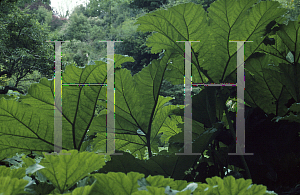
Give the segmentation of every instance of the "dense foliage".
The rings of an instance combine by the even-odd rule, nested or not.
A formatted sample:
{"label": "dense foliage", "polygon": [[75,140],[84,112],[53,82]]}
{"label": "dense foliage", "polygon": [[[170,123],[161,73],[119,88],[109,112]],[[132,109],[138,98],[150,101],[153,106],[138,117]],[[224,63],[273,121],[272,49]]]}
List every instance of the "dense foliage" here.
{"label": "dense foliage", "polygon": [[[293,188],[299,181],[299,135],[299,65],[298,38],[299,26],[297,15],[298,4],[271,2],[248,0],[198,0],[162,1],[108,1],[91,0],[87,7],[78,6],[68,19],[53,15],[47,8],[47,2],[32,3],[27,9],[20,10],[18,3],[0,2],[7,10],[0,14],[1,23],[0,32],[2,89],[0,99],[0,126],[0,164],[21,162],[27,165],[14,172],[1,167],[0,184],[6,187],[9,182],[19,184],[19,190],[26,189],[46,194],[50,192],[88,194],[96,191],[105,194],[133,193],[156,194],[171,188],[182,194],[188,182],[209,182],[191,191],[195,194],[208,190],[218,193],[236,193],[239,188],[243,194],[247,189],[258,194],[266,193],[264,187],[255,185],[251,188],[251,181],[237,180],[237,186],[233,178],[224,180],[226,184],[220,178],[206,179],[214,176],[225,177],[224,167],[233,169],[235,178],[243,177],[277,190],[282,185]],[[104,152],[106,148],[106,88],[102,86],[64,86],[62,96],[63,149],[74,155],[48,156],[42,152],[53,152],[53,115],[54,99],[53,60],[54,44],[44,42],[48,40],[71,40],[62,45],[62,55],[63,83],[106,83],[106,45],[98,40],[123,40],[115,44],[115,125],[116,151],[124,156],[111,156],[111,161],[95,155],[94,152]],[[197,87],[193,87],[192,105],[183,106],[186,91],[183,86],[185,50],[183,44],[175,40],[202,40],[192,46],[192,67],[193,83],[236,83],[236,44],[227,42],[232,39],[251,40],[255,42],[245,44],[245,105],[246,134],[247,152],[254,152],[256,156],[229,156],[227,152],[235,152],[236,146],[235,123],[238,106],[235,87]],[[183,151],[185,108],[192,108],[193,152],[207,154],[200,158],[194,155],[178,156],[174,154]],[[16,87],[21,86],[28,94],[24,97],[8,89],[19,91]],[[138,179],[145,176],[151,185],[137,185]],[[108,187],[118,182],[121,177],[126,183]],[[168,152],[159,150],[159,146],[168,146]],[[26,188],[24,180],[25,170],[29,183]],[[23,157],[13,157],[17,152],[24,153]],[[232,12],[228,2],[234,8],[242,8]],[[40,164],[36,164],[33,158],[39,159]],[[171,181],[167,177],[182,181]]]}

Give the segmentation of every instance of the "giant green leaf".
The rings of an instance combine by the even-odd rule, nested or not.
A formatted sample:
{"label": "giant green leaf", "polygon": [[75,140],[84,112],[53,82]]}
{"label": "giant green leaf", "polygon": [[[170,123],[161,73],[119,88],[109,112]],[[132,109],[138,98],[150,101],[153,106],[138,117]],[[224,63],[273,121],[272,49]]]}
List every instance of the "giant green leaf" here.
{"label": "giant green leaf", "polygon": [[[44,78],[38,83],[32,84],[26,96],[21,96],[19,100],[20,102],[13,100],[0,99],[0,150],[0,159],[2,159],[13,156],[16,152],[28,154],[30,151],[43,152],[50,152],[54,150],[54,80],[49,81]],[[74,86],[62,86],[62,103],[63,107],[62,120],[62,149],[81,149],[86,132],[89,130],[93,131],[99,124],[99,120],[93,120],[96,106],[98,99],[106,99],[106,88],[100,85],[92,86]],[[68,66],[63,75],[62,83],[106,83],[107,78],[106,75],[106,63],[100,61],[95,65],[90,65],[85,68],[81,68],[74,66]],[[132,61],[132,58],[120,56],[115,56],[116,61],[115,66],[117,68],[121,67],[121,63]]]}
{"label": "giant green leaf", "polygon": [[[176,127],[178,120],[170,120],[169,115],[178,108],[184,108],[184,106],[177,106],[173,105],[165,106],[163,105],[173,98],[169,97],[158,96],[160,89],[167,62],[170,56],[168,51],[161,60],[155,60],[141,71],[132,77],[129,70],[123,69],[115,73],[115,98],[116,102],[115,107],[115,146],[117,150],[130,150],[133,156],[137,156],[141,159],[146,155],[145,150],[150,149],[154,152],[157,152],[157,138],[159,133],[169,130],[173,132],[172,135],[178,134],[181,130]],[[89,131],[88,134],[98,132],[96,140],[94,138],[93,151],[105,152],[106,146],[106,113],[101,113],[96,120],[103,125],[96,131]],[[145,135],[141,135],[136,132],[139,128]]]}

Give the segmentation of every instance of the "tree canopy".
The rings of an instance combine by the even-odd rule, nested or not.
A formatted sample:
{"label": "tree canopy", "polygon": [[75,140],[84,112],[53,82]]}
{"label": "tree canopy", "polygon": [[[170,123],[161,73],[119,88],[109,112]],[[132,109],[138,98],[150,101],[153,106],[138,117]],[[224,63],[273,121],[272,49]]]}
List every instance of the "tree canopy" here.
{"label": "tree canopy", "polygon": [[1,50],[0,57],[0,63],[4,71],[0,73],[1,77],[5,72],[8,78],[15,74],[16,78],[16,82],[14,87],[17,87],[19,81],[27,75],[32,73],[34,70],[38,70],[45,76],[53,75],[53,67],[54,57],[53,52],[54,47],[46,42],[49,31],[46,25],[41,25],[35,18],[35,14],[27,14],[28,9],[21,10],[12,3],[5,1],[1,3],[6,7],[9,7],[11,11],[5,14],[1,14],[0,21],[0,32],[1,36],[0,41],[0,46]]}

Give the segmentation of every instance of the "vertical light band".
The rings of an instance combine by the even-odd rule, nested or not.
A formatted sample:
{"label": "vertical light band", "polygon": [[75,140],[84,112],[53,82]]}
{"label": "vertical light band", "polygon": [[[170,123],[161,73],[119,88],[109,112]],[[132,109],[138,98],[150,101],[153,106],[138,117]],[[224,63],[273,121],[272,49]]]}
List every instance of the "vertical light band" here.
{"label": "vertical light band", "polygon": [[100,155],[123,155],[123,153],[115,153],[115,128],[114,107],[114,99],[115,101],[114,92],[114,42],[123,42],[121,41],[99,41],[102,42],[107,42],[107,153],[97,153]]}
{"label": "vertical light band", "polygon": [[[55,42],[55,63],[54,84],[54,153],[50,154],[51,153],[46,153],[46,155],[52,155],[60,153],[62,149],[62,90],[61,86],[62,82],[61,71],[61,42],[70,42],[68,41],[45,41],[48,42]],[[62,153],[65,155],[71,155],[71,153]]]}
{"label": "vertical light band", "polygon": [[244,114],[245,110],[244,99],[245,81],[244,60],[244,42],[254,42],[252,41],[228,41],[231,42],[237,42],[237,108],[236,129],[236,153],[228,153],[228,155],[254,155],[254,153],[245,153],[245,121]]}
{"label": "vertical light band", "polygon": [[[192,106],[191,91],[191,86],[192,88],[191,81],[192,83],[191,74],[191,42],[201,42],[199,41],[176,41],[179,42],[185,42],[185,77],[184,81],[185,99],[184,106],[185,104],[184,113],[184,152],[182,153],[177,153],[174,155],[201,155],[201,153],[192,153]],[[191,105],[191,106],[189,106],[187,105]]]}

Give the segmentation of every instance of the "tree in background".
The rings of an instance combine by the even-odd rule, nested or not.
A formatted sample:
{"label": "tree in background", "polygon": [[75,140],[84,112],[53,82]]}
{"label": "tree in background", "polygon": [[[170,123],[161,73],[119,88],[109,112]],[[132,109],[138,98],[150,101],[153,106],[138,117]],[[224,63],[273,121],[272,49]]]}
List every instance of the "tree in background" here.
{"label": "tree in background", "polygon": [[88,4],[86,6],[86,11],[85,11],[89,17],[95,17],[103,15],[101,14],[110,13],[115,9],[113,8],[121,4],[129,4],[130,0],[117,0],[113,1],[109,0],[90,0]]}
{"label": "tree in background", "polygon": [[[139,42],[138,44],[144,44],[146,40],[144,36],[142,41],[138,36],[143,33],[136,34],[136,27],[126,26],[127,25],[133,25],[132,21],[136,18],[138,14],[144,13],[143,9],[133,9],[129,7],[129,3],[125,1],[124,2],[120,1],[119,3],[107,1],[103,1],[91,0],[86,8],[81,5],[75,8],[69,18],[69,22],[63,25],[61,29],[56,31],[58,33],[51,33],[52,37],[51,40],[57,39],[58,40],[69,40],[73,43],[64,43],[62,46],[62,50],[65,55],[62,63],[66,62],[66,64],[75,62],[78,66],[82,66],[87,63],[87,59],[86,54],[88,53],[91,63],[96,60],[102,60],[102,58],[106,56],[106,44],[98,42],[101,40],[112,40],[116,39],[120,40],[124,37],[134,37],[132,40]],[[149,56],[156,56],[153,54],[149,54],[149,51],[140,52],[132,50],[128,52],[121,52],[119,48],[114,51],[125,55],[136,53],[132,56],[137,58],[137,62],[131,65],[139,71],[144,65],[148,65],[153,58]],[[131,44],[137,49],[141,46],[133,42],[127,41],[128,46]],[[137,68],[137,63],[142,64],[140,69]],[[115,49],[122,43],[117,43]],[[123,48],[130,48],[125,46],[120,46]],[[131,69],[129,64],[127,68]],[[99,12],[95,12],[95,10],[99,10]],[[98,17],[95,13],[99,13]],[[125,21],[126,25],[122,25]]]}
{"label": "tree in background", "polygon": [[67,26],[65,37],[66,40],[72,40],[74,39],[82,41],[87,41],[87,38],[89,30],[91,27],[87,20],[87,17],[85,16],[81,13],[78,15],[77,13],[73,13],[70,17],[69,19],[69,23]]}
{"label": "tree in background", "polygon": [[102,13],[104,10],[103,6],[99,6],[101,5],[101,1],[99,0],[90,0],[90,2],[88,3],[86,7],[86,11],[85,11],[87,15],[88,16],[92,17],[96,17],[101,15],[101,11]]}
{"label": "tree in background", "polygon": [[[81,13],[87,17],[95,17],[100,15],[93,16],[96,14],[92,14],[90,8],[89,10],[86,6],[85,8],[81,3],[79,6],[75,7],[72,13],[72,14],[76,12],[77,14]],[[89,5],[88,3],[87,5]]]}
{"label": "tree in background", "polygon": [[[18,0],[17,4],[15,5],[18,7],[22,10],[23,10],[27,7],[29,6],[31,8],[29,8],[30,10],[34,9],[37,10],[39,6],[45,6],[45,8],[49,10],[50,11],[51,11],[50,2],[50,0],[40,0],[36,1],[32,0]],[[34,8],[35,7],[37,8]]]}
{"label": "tree in background", "polygon": [[[81,6],[73,11],[79,14],[80,11],[90,16],[88,20],[91,26],[89,33],[89,42],[93,48],[97,48],[98,50],[89,51],[90,61],[95,60],[99,60],[99,57],[106,57],[106,44],[97,42],[100,40],[123,40],[124,42],[115,44],[115,53],[132,56],[136,61],[133,63],[126,63],[122,65],[129,69],[134,74],[150,63],[151,60],[158,58],[158,54],[151,54],[149,50],[145,47],[146,38],[150,33],[146,33],[136,32],[137,25],[133,25],[136,19],[137,15],[144,14],[144,9],[130,8],[129,2],[125,1],[117,4],[114,2],[106,2],[95,0],[91,0],[85,9]],[[80,58],[78,57],[84,58],[84,53],[77,53],[74,57]],[[80,60],[84,62],[84,59]]]}
{"label": "tree in background", "polygon": [[27,14],[29,14],[39,9],[39,7],[43,6],[46,10],[51,11],[52,11],[50,4],[50,1],[49,0],[47,1],[39,0],[35,1],[29,0],[21,1],[19,0],[16,5],[18,7],[23,11],[26,8],[28,8],[28,10]]}
{"label": "tree in background", "polygon": [[50,11],[44,7],[42,6],[38,6],[40,7],[36,10],[35,14],[36,12],[36,18],[38,22],[42,25],[49,27],[51,25],[52,19],[52,13],[51,9]]}
{"label": "tree in background", "polygon": [[[113,39],[116,37],[110,28],[109,23],[111,19],[108,15],[101,19],[98,17],[86,17],[87,13],[85,8],[81,5],[75,8],[69,19],[69,23],[65,24],[61,30],[57,35],[58,38],[60,34],[62,40],[70,40],[72,43],[64,43],[62,46],[62,51],[66,54],[64,59],[68,62],[75,62],[79,66],[83,66],[88,62],[87,59],[86,54],[89,54],[89,59],[92,63],[96,60],[101,60],[101,57],[105,57],[106,53],[106,44],[98,42],[101,40]],[[123,13],[124,12],[120,11],[121,14],[112,14],[112,19],[116,27],[124,21]],[[112,7],[113,12],[117,12],[120,10],[115,10]]]}
{"label": "tree in background", "polygon": [[44,24],[45,23],[50,26],[51,31],[53,31],[58,28],[62,26],[66,21],[67,19],[64,17],[59,17],[52,13],[54,12],[51,6],[50,5],[50,0],[36,0],[38,1],[29,0],[21,1],[19,0],[16,5],[18,7],[22,10],[23,10],[27,7],[29,10],[25,13],[30,14],[35,14],[36,16],[36,18],[40,24]]}
{"label": "tree in background", "polygon": [[[15,76],[16,80],[14,87],[16,88],[21,79],[23,79],[27,74],[31,74],[34,70],[38,70],[45,76],[49,76],[53,74],[53,69],[54,54],[53,56],[54,47],[51,45],[45,42],[47,39],[48,30],[44,25],[40,25],[36,20],[34,15],[25,14],[29,11],[25,8],[22,12],[19,8],[13,8],[14,12],[12,12],[0,18],[1,25],[0,26],[0,32],[1,36],[0,41],[0,46],[1,50],[0,57],[0,63],[9,78]],[[0,75],[1,76],[3,72]]]}
{"label": "tree in background", "polygon": [[56,3],[55,7],[59,16],[63,18],[68,18],[74,10],[74,9],[73,5],[75,4],[76,5],[78,1],[79,0],[65,0],[61,1],[56,1]]}
{"label": "tree in background", "polygon": [[130,6],[131,8],[140,9],[145,9],[149,11],[152,11],[156,9],[161,7],[163,4],[167,4],[168,2],[168,0],[132,0],[134,1],[130,2]]}
{"label": "tree in background", "polygon": [[58,30],[62,27],[65,22],[66,24],[68,20],[66,18],[62,18],[58,16],[54,15],[52,15],[52,20],[50,24],[50,29],[52,32],[56,30]]}

